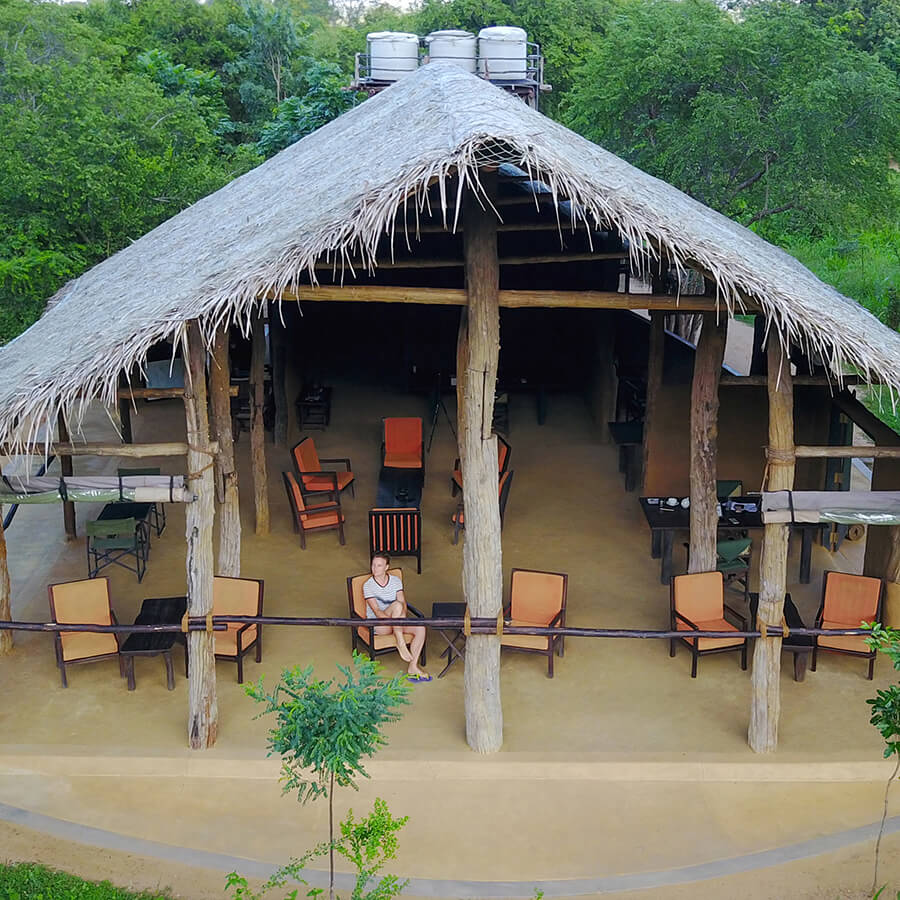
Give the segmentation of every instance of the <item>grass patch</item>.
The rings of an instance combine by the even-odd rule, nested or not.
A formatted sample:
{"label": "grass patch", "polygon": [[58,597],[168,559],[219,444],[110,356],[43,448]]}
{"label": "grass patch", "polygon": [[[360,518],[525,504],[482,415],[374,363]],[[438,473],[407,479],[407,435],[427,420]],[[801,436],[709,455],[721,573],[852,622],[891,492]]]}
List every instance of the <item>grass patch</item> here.
{"label": "grass patch", "polygon": [[170,894],[145,892],[137,893],[118,888],[107,881],[99,882],[90,882],[70,874],[50,869],[42,865],[32,863],[0,864],[0,900],[173,900]]}

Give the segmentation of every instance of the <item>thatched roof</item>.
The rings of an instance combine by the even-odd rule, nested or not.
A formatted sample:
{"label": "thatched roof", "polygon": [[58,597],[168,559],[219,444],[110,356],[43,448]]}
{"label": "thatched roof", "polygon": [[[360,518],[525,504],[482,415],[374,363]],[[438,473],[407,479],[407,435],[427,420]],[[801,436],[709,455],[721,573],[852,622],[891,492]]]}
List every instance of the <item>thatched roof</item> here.
{"label": "thatched roof", "polygon": [[187,320],[200,318],[206,336],[225,320],[246,323],[261,294],[296,286],[322,254],[373,261],[377,243],[392,226],[399,203],[423,202],[429,185],[437,184],[441,192],[457,174],[459,188],[476,180],[479,164],[513,163],[541,180],[591,226],[615,225],[629,240],[633,253],[656,246],[684,266],[696,266],[715,275],[723,303],[732,311],[740,309],[742,296],[756,302],[782,333],[818,352],[837,376],[848,365],[900,389],[900,338],[854,302],[823,283],[793,258],[742,227],[525,106],[520,100],[455,67],[431,63],[174,217],[62,288],[42,319],[0,351],[0,444],[21,439],[16,422],[37,422],[91,393],[112,401],[119,372],[143,361],[149,347],[163,338],[183,336]]}

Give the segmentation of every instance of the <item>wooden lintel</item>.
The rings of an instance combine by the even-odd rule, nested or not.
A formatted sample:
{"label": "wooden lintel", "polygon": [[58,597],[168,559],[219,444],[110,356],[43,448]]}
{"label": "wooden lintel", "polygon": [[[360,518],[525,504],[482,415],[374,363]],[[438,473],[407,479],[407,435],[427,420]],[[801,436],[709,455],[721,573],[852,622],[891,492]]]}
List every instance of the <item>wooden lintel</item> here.
{"label": "wooden lintel", "polygon": [[[537,307],[563,308],[658,309],[674,312],[716,312],[716,298],[701,296],[681,296],[590,291],[530,290],[499,290],[499,306],[510,308]],[[465,289],[385,286],[346,284],[342,285],[320,285],[316,287],[301,287],[299,291],[284,289],[279,296],[267,295],[267,299],[279,299],[283,301],[326,301],[410,303],[464,306],[468,300]]]}
{"label": "wooden lintel", "polygon": [[[499,259],[499,265],[504,266],[559,264],[589,262],[609,260],[622,260],[627,258],[627,253],[620,252],[580,253],[563,253],[527,256],[503,257]],[[376,269],[462,268],[464,260],[460,258],[453,259],[427,258],[410,258],[399,260],[384,259],[376,263]],[[323,262],[316,263],[315,269],[327,271],[342,271],[341,263]],[[364,264],[358,260],[343,265],[345,271],[352,267],[353,271],[366,271]]]}
{"label": "wooden lintel", "polygon": [[900,446],[871,446],[867,445],[845,446],[808,446],[795,446],[794,453],[797,458],[900,458]]}
{"label": "wooden lintel", "polygon": [[[844,376],[839,380],[836,376],[818,375],[795,375],[792,383],[796,386],[827,386],[836,387],[863,384],[873,384],[871,380],[856,374],[849,374]],[[731,386],[765,386],[767,382],[767,375],[723,375],[719,384]]]}
{"label": "wooden lintel", "polygon": [[[502,233],[540,231],[550,231],[568,233],[583,231],[585,227],[583,221],[576,220],[573,227],[573,221],[567,217],[558,222],[554,219],[549,219],[545,221],[521,223],[498,223],[497,231]],[[432,217],[427,217],[417,224],[414,220],[396,222],[395,227],[395,236],[399,238],[406,233],[413,235],[417,233],[425,234],[438,233],[445,233],[451,235],[461,235],[464,230],[464,224],[458,221],[454,230],[452,226],[452,220],[446,225],[441,222],[435,223],[427,220]],[[606,232],[610,229],[599,229],[592,227],[587,230],[595,234]]]}
{"label": "wooden lintel", "polygon": [[[31,452],[37,456],[43,456],[46,448],[48,455],[63,456],[143,457],[172,456],[185,456],[189,449],[187,443],[177,442],[138,444],[127,444],[121,443],[111,444],[86,442],[82,443],[57,443],[31,445]],[[0,455],[8,456],[29,452],[20,448],[0,447]]]}

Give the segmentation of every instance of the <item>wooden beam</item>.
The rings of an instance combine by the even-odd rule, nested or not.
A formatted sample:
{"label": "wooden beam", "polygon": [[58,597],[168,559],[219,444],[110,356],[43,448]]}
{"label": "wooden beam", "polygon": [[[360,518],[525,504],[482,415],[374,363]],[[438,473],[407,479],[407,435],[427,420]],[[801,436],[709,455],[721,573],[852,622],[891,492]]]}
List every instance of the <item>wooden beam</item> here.
{"label": "wooden beam", "polygon": [[643,429],[642,466],[642,489],[646,482],[650,464],[650,452],[651,434],[657,414],[657,407],[662,384],[665,344],[664,313],[655,309],[650,313],[651,317],[648,354],[645,417]]}
{"label": "wooden beam", "polygon": [[[671,312],[716,312],[716,298],[695,296],[677,298],[671,295],[622,293],[609,291],[515,290],[499,290],[498,295],[499,306],[507,308],[600,308],[629,310],[640,309],[659,309]],[[381,302],[465,306],[467,301],[466,290],[453,288],[429,288],[406,286],[346,285],[319,285],[315,287],[301,287],[299,291],[284,289],[278,298],[268,293],[268,299],[280,299],[286,302],[294,301]]]}
{"label": "wooden beam", "polygon": [[33,455],[43,456],[46,449],[47,455],[66,456],[90,456],[136,458],[163,456],[184,456],[189,452],[188,444],[183,442],[175,442],[136,444],[108,444],[100,442],[70,443],[54,442],[48,445],[40,444],[25,445],[25,448],[0,447],[0,455],[9,456],[27,454],[30,450]]}
{"label": "wooden beam", "polygon": [[[497,231],[501,233],[550,231],[568,233],[578,233],[585,230],[592,234],[607,234],[609,230],[593,228],[585,229],[584,223],[579,221],[572,227],[571,221],[568,217],[558,223],[555,219],[541,222],[511,223],[498,223]],[[434,223],[421,219],[417,227],[415,220],[409,220],[404,228],[404,222],[397,222],[394,227],[396,236],[419,233],[445,233],[449,235],[461,235],[464,231],[464,224],[458,221],[455,231],[451,229],[452,224]]]}
{"label": "wooden beam", "polygon": [[267,473],[265,453],[264,404],[264,366],[266,341],[264,330],[264,319],[261,311],[253,318],[252,333],[250,380],[251,418],[250,427],[251,461],[254,496],[255,520],[255,531],[257,535],[267,535],[270,530]]}
{"label": "wooden beam", "polygon": [[690,429],[690,566],[689,573],[712,572],[716,567],[716,547],[718,522],[716,484],[717,475],[718,395],[718,382],[724,358],[727,324],[725,319],[718,320],[714,314],[709,313],[704,315],[695,354],[691,396]]}
{"label": "wooden beam", "polygon": [[[793,375],[793,386],[827,386],[836,388],[847,385],[870,384],[875,383],[867,378],[854,374],[848,374],[839,380],[836,376],[816,375]],[[740,375],[724,374],[721,379],[720,384],[727,386],[763,386],[767,384],[767,377],[763,375]]]}
{"label": "wooden beam", "polygon": [[[627,254],[622,252],[608,253],[561,253],[529,256],[501,257],[498,262],[502,266],[579,263],[608,260],[622,260],[627,258]],[[442,268],[462,268],[465,263],[463,259],[452,258],[424,258],[416,257],[404,259],[382,259],[376,261],[376,269],[419,269]],[[316,270],[333,271],[346,271],[352,268],[355,272],[368,271],[366,266],[361,260],[354,260],[343,265],[330,262],[318,262],[315,266]]]}
{"label": "wooden beam", "polygon": [[[789,356],[782,346],[777,332],[773,330],[769,335],[767,353],[769,412],[769,464],[767,490],[792,490],[794,481],[794,413],[793,388]],[[776,751],[780,710],[780,666],[782,641],[780,637],[758,638],[755,643],[751,677],[752,695],[748,739],[751,749],[758,753]],[[768,627],[780,627],[784,612],[784,600],[787,578],[788,526],[784,524],[765,524],[760,563],[758,621]]]}
{"label": "wooden beam", "polygon": [[794,448],[794,454],[798,458],[900,458],[900,446],[875,446],[867,445],[849,446],[845,445],[807,446],[800,445]]}
{"label": "wooden beam", "polygon": [[215,337],[210,369],[210,386],[213,427],[219,446],[219,452],[215,458],[217,479],[216,492],[219,502],[219,544],[216,573],[224,576],[239,577],[241,560],[241,531],[238,478],[234,456],[232,418],[228,390],[230,379],[228,332],[227,328],[220,328]]}
{"label": "wooden beam", "polygon": [[[207,616],[213,610],[213,575],[214,477],[210,462],[211,446],[207,406],[206,367],[206,349],[197,320],[189,322],[187,338],[187,387],[184,398],[186,425],[190,446],[187,463],[189,472],[187,486],[196,498],[194,502],[186,504],[186,537],[187,611],[190,616]],[[205,749],[213,746],[216,742],[218,718],[213,632],[204,630],[191,632],[187,635],[189,668],[189,706],[188,737],[190,749]]]}
{"label": "wooden beam", "polygon": [[[185,393],[185,388],[181,387],[173,387],[171,388],[120,388],[117,393],[118,399],[179,399],[183,397]],[[238,389],[236,385],[228,387],[228,395],[234,397],[238,395]]]}
{"label": "wooden beam", "polygon": [[[0,514],[0,621],[12,621],[11,606],[11,587],[8,566],[8,558],[7,547],[3,525],[3,515]],[[9,630],[0,630],[0,656],[11,653],[13,648],[13,632]],[[0,506],[0,513],[2,512],[2,506]]]}
{"label": "wooden beam", "polygon": [[[75,503],[70,501],[63,501],[64,526],[67,542],[77,539]],[[66,422],[63,413],[59,412],[57,418],[58,439],[62,443],[68,443],[70,439]],[[60,455],[61,476],[70,477],[74,475],[73,456],[65,455]]]}
{"label": "wooden beam", "polygon": [[898,434],[890,427],[869,410],[849,391],[844,391],[834,396],[833,403],[855,424],[865,433],[878,444],[885,445],[895,444],[898,439]]}
{"label": "wooden beam", "polygon": [[[499,267],[497,253],[496,215],[482,207],[470,189],[464,196],[464,247],[468,306],[462,310],[457,360],[458,408],[458,434],[466,523],[462,577],[464,598],[472,616],[496,617],[502,613],[502,560],[497,478],[498,464],[497,440],[491,429],[499,350]],[[472,635],[467,639],[464,678],[464,694],[467,743],[479,753],[497,752],[502,744],[502,709],[500,697],[500,641],[497,635]],[[496,192],[495,178],[487,175],[482,183],[490,195]]]}

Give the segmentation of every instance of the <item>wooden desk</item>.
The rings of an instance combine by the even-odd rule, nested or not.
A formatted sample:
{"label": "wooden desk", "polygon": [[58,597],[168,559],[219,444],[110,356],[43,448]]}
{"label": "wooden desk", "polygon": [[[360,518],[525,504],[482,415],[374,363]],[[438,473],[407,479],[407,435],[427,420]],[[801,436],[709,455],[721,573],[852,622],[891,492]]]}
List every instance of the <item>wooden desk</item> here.
{"label": "wooden desk", "polygon": [[330,423],[330,414],[332,387],[321,387],[314,391],[301,391],[296,400],[296,407],[299,427],[301,430],[318,429],[324,430]]}

